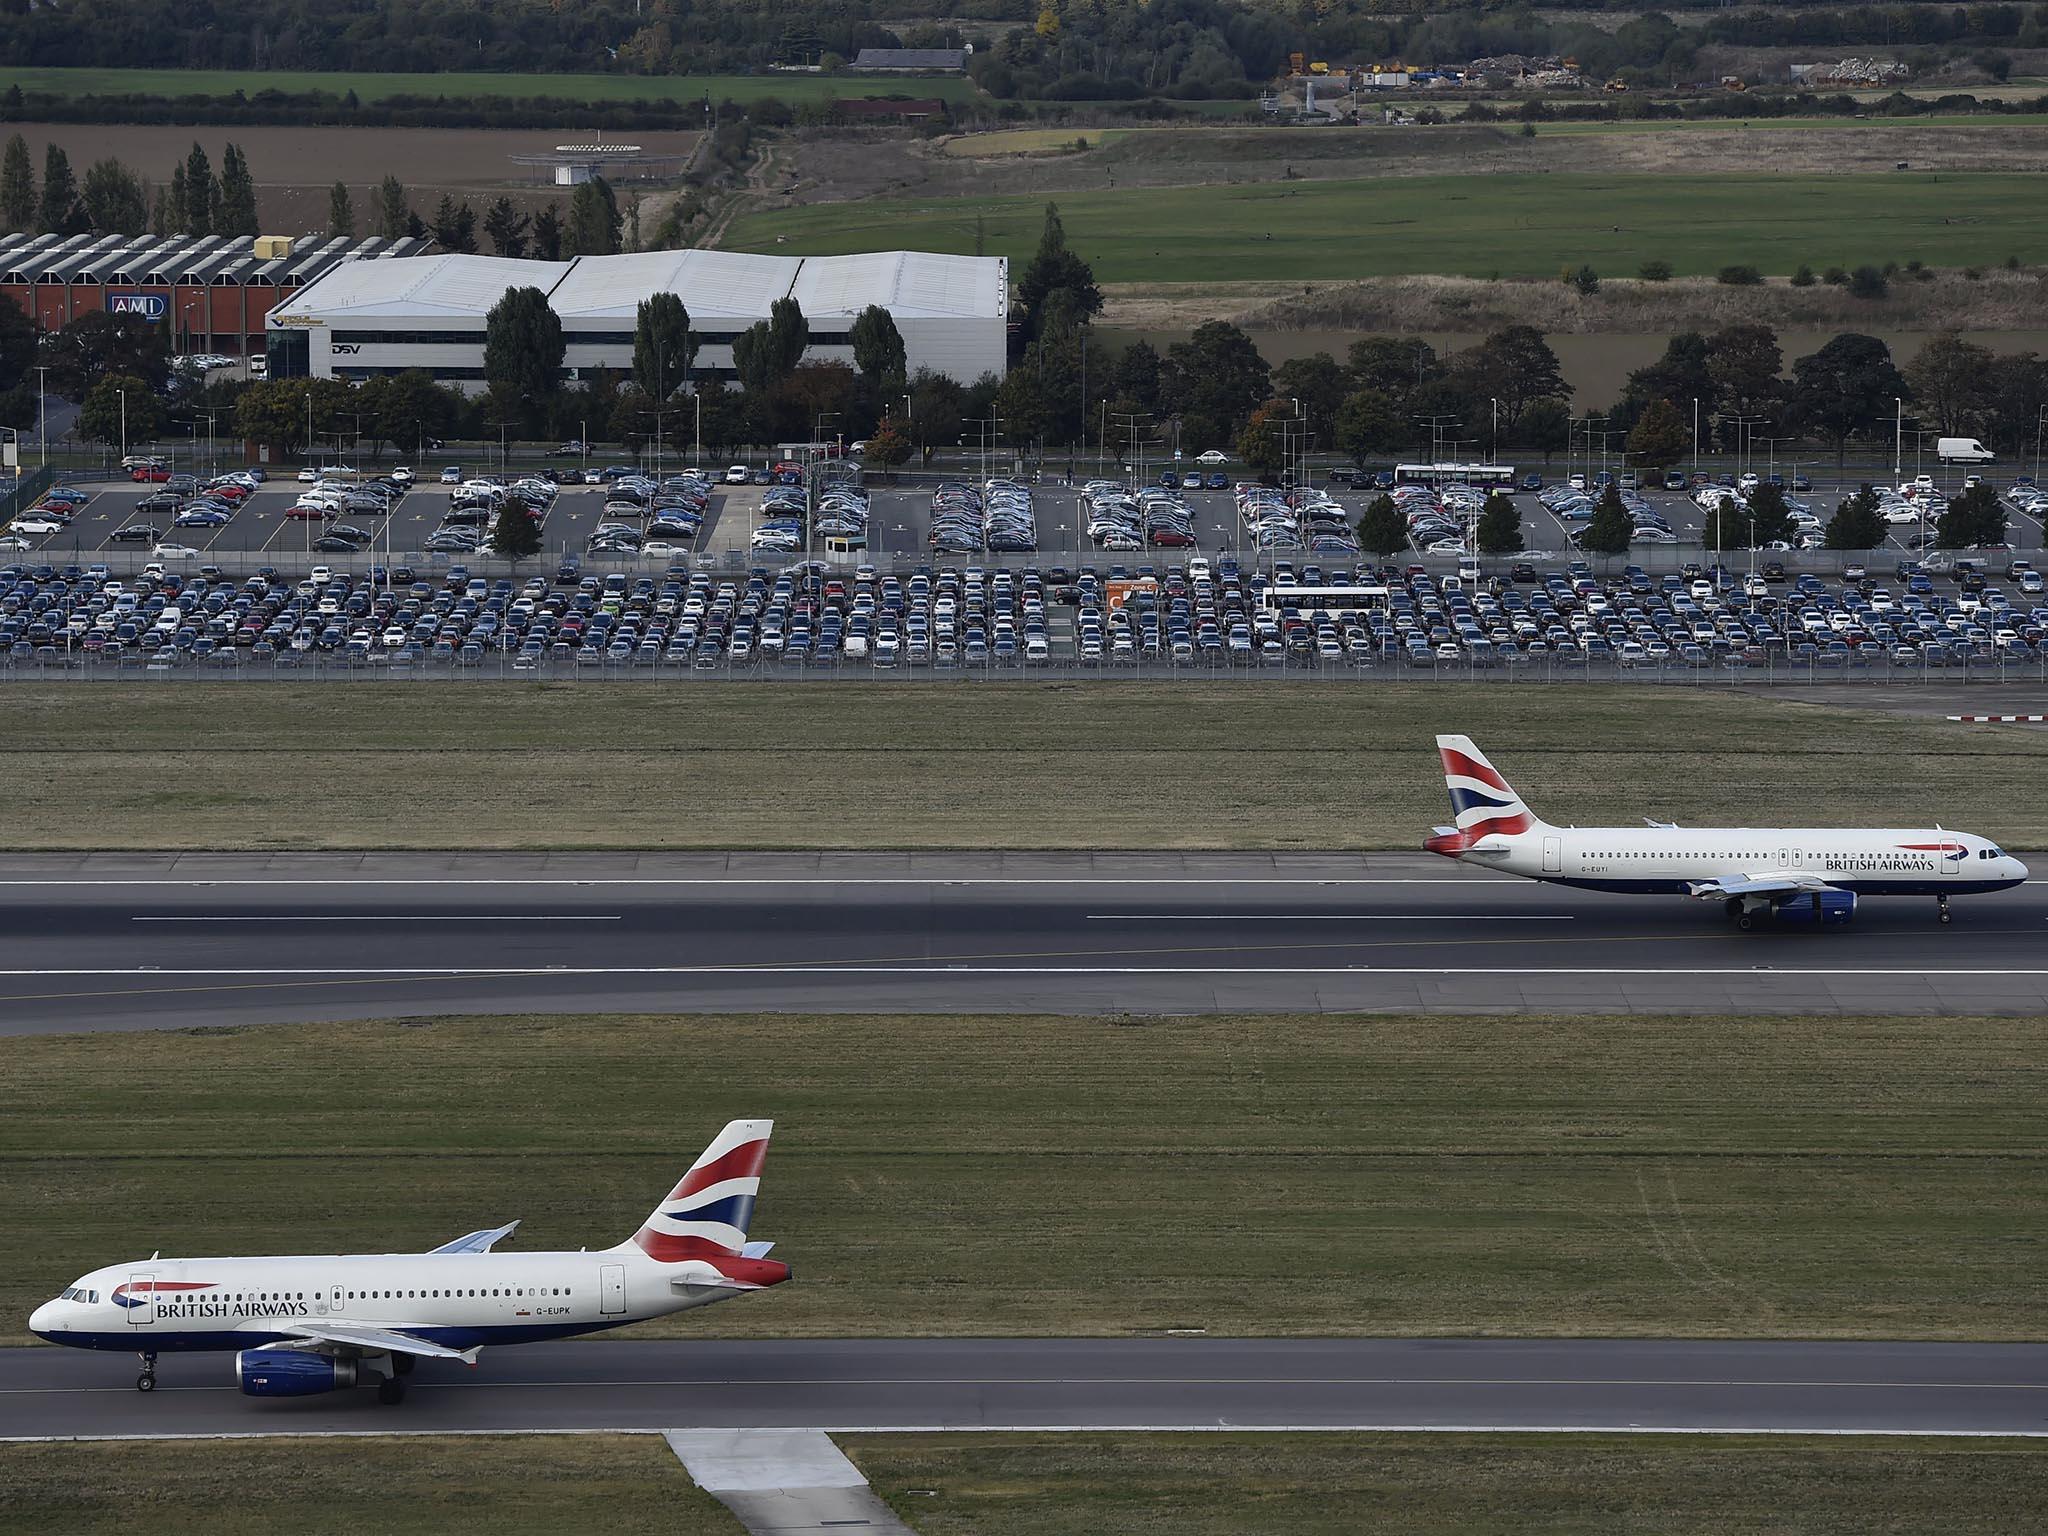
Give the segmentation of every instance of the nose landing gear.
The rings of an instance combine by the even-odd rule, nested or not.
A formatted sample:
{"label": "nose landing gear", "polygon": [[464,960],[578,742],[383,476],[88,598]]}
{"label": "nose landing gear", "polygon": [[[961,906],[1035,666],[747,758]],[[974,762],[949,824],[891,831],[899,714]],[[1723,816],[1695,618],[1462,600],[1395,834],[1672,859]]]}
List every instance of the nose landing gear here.
{"label": "nose landing gear", "polygon": [[141,1352],[139,1357],[142,1363],[142,1369],[136,1380],[136,1389],[141,1392],[152,1392],[156,1385],[156,1368],[157,1354],[153,1352]]}
{"label": "nose landing gear", "polygon": [[1945,895],[1937,895],[1938,909],[1938,922],[1943,925],[1951,924],[1951,914],[1949,908],[1949,898]]}

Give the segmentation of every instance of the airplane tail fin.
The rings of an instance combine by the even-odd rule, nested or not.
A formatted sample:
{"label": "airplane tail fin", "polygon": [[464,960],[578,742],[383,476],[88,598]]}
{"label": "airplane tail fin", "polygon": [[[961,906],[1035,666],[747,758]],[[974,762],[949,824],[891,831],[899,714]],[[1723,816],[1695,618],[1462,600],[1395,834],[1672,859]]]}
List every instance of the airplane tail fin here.
{"label": "airplane tail fin", "polygon": [[718,1265],[747,1258],[748,1234],[773,1125],[772,1120],[739,1120],[728,1123],[628,1242],[660,1263],[678,1263],[699,1258]]}
{"label": "airplane tail fin", "polygon": [[1440,735],[1436,739],[1454,817],[1454,827],[1442,828],[1424,844],[1429,851],[1456,854],[1487,835],[1515,835],[1540,824],[1540,820],[1468,736]]}

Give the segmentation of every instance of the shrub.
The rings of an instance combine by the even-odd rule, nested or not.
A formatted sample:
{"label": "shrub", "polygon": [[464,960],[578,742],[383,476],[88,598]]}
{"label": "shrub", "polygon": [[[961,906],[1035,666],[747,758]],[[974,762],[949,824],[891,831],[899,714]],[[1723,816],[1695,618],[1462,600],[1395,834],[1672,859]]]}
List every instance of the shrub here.
{"label": "shrub", "polygon": [[1904,271],[1917,277],[1924,271],[1924,262],[1918,259],[1911,259],[1905,265]]}
{"label": "shrub", "polygon": [[1971,266],[1962,269],[1962,276],[1967,280],[1975,282],[1981,280],[1984,274],[1981,268]]}
{"label": "shrub", "polygon": [[1809,265],[1802,264],[1790,278],[1791,285],[1795,287],[1804,287],[1813,286],[1816,281],[1815,274]]}
{"label": "shrub", "polygon": [[1588,295],[1597,292],[1599,285],[1599,278],[1596,272],[1588,263],[1573,270],[1567,270],[1563,275],[1563,281],[1581,294]]}
{"label": "shrub", "polygon": [[1526,139],[1532,139],[1536,137],[1538,132],[1536,125],[1532,122],[1523,122],[1520,131],[1520,136]]}
{"label": "shrub", "polygon": [[2016,271],[2020,269],[2021,265],[2020,259],[2015,253],[2007,257],[2004,264],[2005,268],[2010,271]]}
{"label": "shrub", "polygon": [[1645,281],[1662,282],[1670,280],[1673,274],[1672,264],[1663,260],[1650,260],[1642,263],[1639,269],[1639,278]]}
{"label": "shrub", "polygon": [[1849,279],[1849,290],[1852,296],[1862,299],[1877,300],[1886,297],[1888,293],[1888,274],[1873,266],[1864,265],[1858,267]]}
{"label": "shrub", "polygon": [[1834,286],[1845,286],[1849,281],[1849,274],[1841,266],[1830,266],[1825,272],[1822,279],[1826,284]]}
{"label": "shrub", "polygon": [[1735,264],[1722,267],[1717,275],[1716,282],[1727,286],[1751,286],[1761,284],[1763,280],[1762,274],[1755,266],[1743,264]]}

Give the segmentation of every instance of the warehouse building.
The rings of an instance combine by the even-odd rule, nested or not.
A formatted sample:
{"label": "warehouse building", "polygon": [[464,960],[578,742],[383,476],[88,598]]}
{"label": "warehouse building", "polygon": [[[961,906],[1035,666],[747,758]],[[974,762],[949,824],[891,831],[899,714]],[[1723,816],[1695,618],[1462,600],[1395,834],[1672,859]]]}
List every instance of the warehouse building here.
{"label": "warehouse building", "polygon": [[1005,369],[1008,294],[1006,260],[902,251],[834,257],[788,257],[709,250],[682,250],[585,257],[558,263],[460,254],[342,263],[274,309],[266,320],[271,377],[364,377],[420,369],[475,394],[484,388],[483,354],[488,313],[511,287],[535,287],[545,292],[565,331],[564,377],[573,382],[595,369],[630,370],[638,305],[654,293],[675,293],[689,313],[698,348],[691,376],[733,380],[732,342],[786,296],[797,299],[811,331],[806,361],[853,361],[849,332],[856,317],[871,304],[888,310],[903,338],[910,372],[928,368],[966,383]]}

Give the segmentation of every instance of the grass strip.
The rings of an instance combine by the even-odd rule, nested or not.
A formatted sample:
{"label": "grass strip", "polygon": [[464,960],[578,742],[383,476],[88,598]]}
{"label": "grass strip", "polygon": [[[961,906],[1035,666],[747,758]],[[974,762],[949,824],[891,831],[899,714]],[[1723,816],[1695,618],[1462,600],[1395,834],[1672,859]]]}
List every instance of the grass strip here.
{"label": "grass strip", "polygon": [[1699,825],[1956,825],[2020,848],[2048,847],[2048,737],[1749,694],[1604,685],[1312,684],[1263,679],[1174,683],[796,684],[22,684],[0,687],[0,771],[10,786],[7,838],[13,849],[298,849],[909,848],[1412,849],[1447,812],[1433,733],[1473,735],[1538,811],[1563,824],[1636,824],[1644,814]]}
{"label": "grass strip", "polygon": [[18,1256],[0,1271],[0,1342],[19,1341],[26,1312],[87,1268],[149,1254],[408,1251],[518,1217],[533,1248],[603,1247],[628,1235],[719,1124],[769,1114],[780,1122],[754,1231],[797,1266],[798,1284],[640,1331],[676,1335],[1124,1335],[1181,1326],[1234,1335],[1580,1335],[2012,1338],[2048,1337],[2041,1207],[2048,1129],[2043,1020],[1279,1017],[1147,1019],[862,1016],[479,1019],[9,1039],[0,1050],[0,1221]]}

